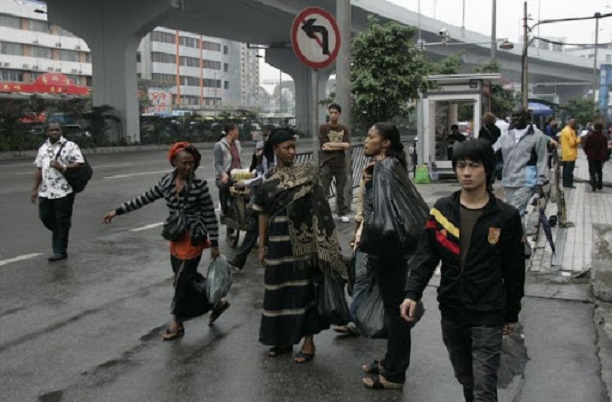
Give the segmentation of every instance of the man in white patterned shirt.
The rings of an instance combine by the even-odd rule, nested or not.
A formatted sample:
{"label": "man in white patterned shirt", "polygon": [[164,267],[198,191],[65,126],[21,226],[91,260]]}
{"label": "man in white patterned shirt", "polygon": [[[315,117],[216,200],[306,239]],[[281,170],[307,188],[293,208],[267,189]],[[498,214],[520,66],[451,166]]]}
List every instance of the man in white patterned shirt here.
{"label": "man in white patterned shirt", "polygon": [[79,146],[63,137],[61,128],[58,123],[49,123],[47,129],[48,140],[39,148],[35,163],[35,168],[31,200],[34,204],[38,201],[40,218],[46,228],[52,231],[52,244],[53,254],[47,259],[51,262],[67,259],[67,247],[75,194],[64,176],[66,170],[79,169],[85,162]]}

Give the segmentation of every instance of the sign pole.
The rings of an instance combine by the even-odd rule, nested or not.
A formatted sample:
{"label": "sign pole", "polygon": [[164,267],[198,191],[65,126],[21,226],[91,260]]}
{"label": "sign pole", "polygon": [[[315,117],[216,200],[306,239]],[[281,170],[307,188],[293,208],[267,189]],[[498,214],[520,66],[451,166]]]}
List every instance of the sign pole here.
{"label": "sign pole", "polygon": [[309,103],[310,107],[310,111],[309,115],[311,131],[312,135],[313,151],[313,160],[317,169],[319,166],[319,150],[320,148],[318,134],[318,69],[311,69],[311,98]]}

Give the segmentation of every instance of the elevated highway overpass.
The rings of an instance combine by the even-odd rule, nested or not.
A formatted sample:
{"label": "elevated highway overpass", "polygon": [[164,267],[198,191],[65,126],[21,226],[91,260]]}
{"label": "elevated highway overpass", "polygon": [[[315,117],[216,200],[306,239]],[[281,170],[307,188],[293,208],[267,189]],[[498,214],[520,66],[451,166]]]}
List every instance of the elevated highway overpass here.
{"label": "elevated highway overpass", "polygon": [[[96,105],[108,104],[115,108],[123,120],[123,135],[134,141],[139,140],[136,58],[137,47],[142,37],[157,25],[270,47],[266,52],[266,61],[293,77],[296,89],[296,122],[300,130],[306,131],[311,82],[308,69],[301,64],[288,46],[290,27],[296,14],[304,8],[311,6],[321,7],[335,14],[336,0],[226,0],[220,1],[188,0],[81,0],[77,2],[69,0],[47,0],[49,20],[67,29],[85,40],[92,51],[93,77],[93,100]],[[531,83],[590,82],[592,78],[592,67],[586,59],[543,50],[529,53],[529,78]],[[491,41],[488,36],[461,29],[427,17],[421,16],[422,38],[427,42],[440,42],[438,34],[441,27],[447,28],[453,40],[465,42],[465,46],[426,46],[425,50],[432,58],[441,58],[463,49],[463,61],[469,65],[479,65],[489,61],[490,49],[488,45],[469,45]],[[383,21],[394,20],[409,25],[418,26],[419,14],[383,0],[352,0],[352,32],[358,32],[365,27],[368,15],[373,14]],[[515,45],[514,50],[497,52],[503,75],[513,82],[520,82],[521,60],[521,46]],[[580,85],[560,86],[557,92],[562,98],[582,94],[585,89]],[[332,70],[320,71],[318,86],[322,92]]]}

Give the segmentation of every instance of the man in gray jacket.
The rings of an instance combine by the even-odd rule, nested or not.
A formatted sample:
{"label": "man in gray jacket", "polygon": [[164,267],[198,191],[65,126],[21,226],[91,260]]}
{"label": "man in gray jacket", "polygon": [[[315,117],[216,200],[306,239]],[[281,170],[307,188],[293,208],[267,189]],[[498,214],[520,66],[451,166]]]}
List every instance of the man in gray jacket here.
{"label": "man in gray jacket", "polygon": [[[547,156],[547,140],[545,136],[535,125],[527,123],[528,112],[523,106],[517,106],[512,113],[512,124],[507,133],[500,138],[501,149],[504,163],[502,177],[502,183],[505,192],[506,202],[518,209],[522,219],[524,219],[525,211],[529,201],[536,192],[542,197],[544,193],[542,188],[548,181]],[[532,251],[529,242],[525,240],[525,257],[530,258]],[[526,232],[523,221],[524,234]]]}
{"label": "man in gray jacket", "polygon": [[223,224],[225,220],[225,216],[229,207],[229,198],[230,188],[233,184],[231,180],[230,173],[232,169],[239,169],[242,167],[241,160],[241,145],[238,139],[239,133],[238,126],[233,123],[225,125],[225,136],[218,141],[214,147],[214,164],[216,183],[219,190],[219,198],[221,206],[221,223]]}

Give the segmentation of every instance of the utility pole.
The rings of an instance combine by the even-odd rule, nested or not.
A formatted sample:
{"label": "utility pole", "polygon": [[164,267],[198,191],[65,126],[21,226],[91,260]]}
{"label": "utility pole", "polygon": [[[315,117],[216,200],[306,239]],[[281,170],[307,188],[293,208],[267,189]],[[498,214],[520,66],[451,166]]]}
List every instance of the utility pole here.
{"label": "utility pole", "polygon": [[491,59],[493,62],[496,58],[497,43],[496,36],[496,15],[497,17],[496,10],[496,0],[492,0],[492,21],[491,42]]}
{"label": "utility pole", "polygon": [[[465,35],[465,0],[463,0],[462,7],[462,21],[461,32],[463,38]],[[420,10],[419,13],[420,15]]]}
{"label": "utility pole", "polygon": [[598,51],[598,44],[599,24],[599,20],[601,17],[601,13],[598,12],[594,15],[596,24],[595,25],[595,39],[594,54],[593,77],[593,100],[596,101],[596,91],[598,82],[597,77],[597,73],[598,67],[597,63]]}
{"label": "utility pole", "polygon": [[527,23],[528,19],[527,2],[526,0],[524,3],[523,32],[523,42],[522,65],[522,79],[521,86],[522,106],[527,109],[528,103],[528,47],[529,43],[528,36],[528,27]]}
{"label": "utility pole", "polygon": [[[351,68],[350,64],[351,56],[351,12],[351,0],[336,0],[336,17],[340,33],[341,42],[338,56],[336,59],[336,99],[342,110],[342,123],[351,130],[351,99],[350,80]],[[347,211],[350,211],[353,191],[351,183],[352,183],[352,152],[350,147],[345,153],[347,178],[344,193]]]}

